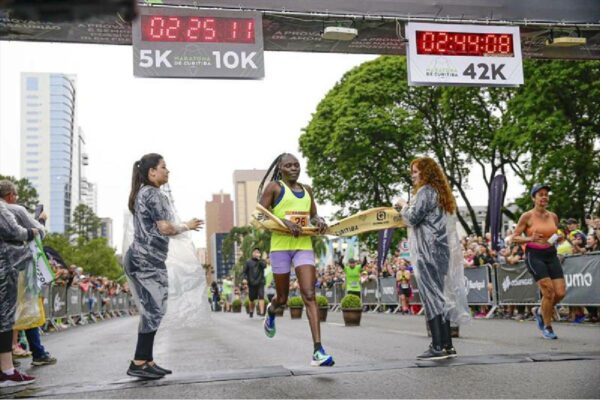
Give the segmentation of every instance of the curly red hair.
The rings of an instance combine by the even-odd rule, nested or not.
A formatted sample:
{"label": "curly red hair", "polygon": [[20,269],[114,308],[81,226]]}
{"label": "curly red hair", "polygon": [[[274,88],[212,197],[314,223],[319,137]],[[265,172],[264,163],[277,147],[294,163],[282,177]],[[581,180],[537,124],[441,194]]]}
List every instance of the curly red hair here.
{"label": "curly red hair", "polygon": [[438,201],[440,206],[448,213],[453,214],[456,210],[456,202],[448,181],[440,166],[431,157],[419,157],[410,163],[411,172],[414,164],[420,172],[420,183],[413,188],[413,195],[424,185],[428,184],[434,188],[438,195]]}

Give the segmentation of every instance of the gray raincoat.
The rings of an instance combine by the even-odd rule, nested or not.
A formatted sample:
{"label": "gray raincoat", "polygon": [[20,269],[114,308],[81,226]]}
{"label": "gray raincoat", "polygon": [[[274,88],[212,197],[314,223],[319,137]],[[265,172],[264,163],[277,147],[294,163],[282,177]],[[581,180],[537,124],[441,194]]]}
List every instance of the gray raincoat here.
{"label": "gray raincoat", "polygon": [[456,227],[456,219],[454,215],[449,215],[439,206],[437,192],[429,185],[424,185],[418,191],[409,204],[402,209],[401,213],[409,228],[409,243],[412,262],[415,267],[415,275],[420,296],[425,309],[427,320],[431,320],[438,315],[457,324],[463,323],[469,320],[469,315],[464,282],[464,272],[462,262],[462,253]]}
{"label": "gray raincoat", "polygon": [[138,303],[140,314],[140,322],[138,330],[141,333],[149,333],[157,330],[166,312],[168,295],[168,276],[165,261],[167,257],[169,242],[169,238],[161,234],[158,229],[157,222],[162,220],[173,221],[173,215],[168,198],[158,188],[151,186],[143,186],[138,193],[135,202],[135,212],[133,217],[134,233],[133,241],[126,253],[124,260],[125,271],[132,291]]}
{"label": "gray raincoat", "polygon": [[12,330],[14,322],[16,310],[17,292],[17,281],[19,271],[25,268],[32,259],[32,254],[29,248],[23,241],[32,240],[32,231],[22,227],[18,224],[13,214],[8,210],[7,205],[4,201],[0,199],[0,332],[4,332]]}

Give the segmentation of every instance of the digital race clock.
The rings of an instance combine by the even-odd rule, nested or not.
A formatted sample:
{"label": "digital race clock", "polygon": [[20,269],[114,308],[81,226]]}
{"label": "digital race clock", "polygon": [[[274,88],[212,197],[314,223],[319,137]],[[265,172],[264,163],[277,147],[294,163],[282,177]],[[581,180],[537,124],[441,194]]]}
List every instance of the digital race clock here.
{"label": "digital race clock", "polygon": [[146,7],[140,6],[139,16],[132,25],[134,60],[134,75],[142,77],[230,78],[264,78],[264,59],[262,29],[262,15],[256,12],[221,10],[203,10],[187,8],[161,7]]}
{"label": "digital race clock", "polygon": [[483,86],[516,86],[523,83],[523,74],[519,28],[510,26],[469,25],[449,24],[408,23],[406,29],[409,85],[460,85]]}
{"label": "digital race clock", "polygon": [[255,23],[254,19],[248,18],[229,18],[186,16],[143,15],[141,19],[142,40],[152,42],[195,42],[218,43],[255,43]]}

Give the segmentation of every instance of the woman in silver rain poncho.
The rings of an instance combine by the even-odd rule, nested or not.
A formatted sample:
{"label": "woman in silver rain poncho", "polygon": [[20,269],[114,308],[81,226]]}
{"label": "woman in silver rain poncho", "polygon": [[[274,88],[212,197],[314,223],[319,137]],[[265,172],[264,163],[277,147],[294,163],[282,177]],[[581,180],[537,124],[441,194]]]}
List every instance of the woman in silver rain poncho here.
{"label": "woman in silver rain poncho", "polygon": [[439,359],[457,356],[452,343],[450,322],[458,324],[468,321],[469,317],[464,284],[464,275],[460,245],[456,229],[456,205],[451,189],[441,168],[433,159],[426,157],[415,159],[411,164],[411,173],[414,197],[410,203],[400,200],[399,204],[402,208],[401,213],[409,228],[409,244],[419,292],[424,306],[428,325],[432,336],[432,344],[418,359]]}
{"label": "woman in silver rain poncho", "polygon": [[183,224],[175,224],[169,202],[165,194],[161,192],[160,187],[168,182],[169,172],[161,155],[151,153],[144,156],[133,164],[132,187],[129,199],[129,210],[133,213],[134,239],[125,255],[124,262],[125,271],[140,311],[137,346],[134,358],[126,374],[145,379],[158,379],[172,371],[159,367],[153,360],[153,350],[154,338],[166,311],[168,292],[168,277],[165,263],[169,246],[169,237],[190,230],[198,230],[203,222],[195,218]]}
{"label": "woman in silver rain poncho", "polygon": [[20,226],[13,215],[8,209],[4,200],[0,197],[0,370],[1,368],[0,387],[33,383],[35,379],[14,369],[12,358],[12,347],[13,327],[17,305],[17,282],[19,271],[24,269],[32,259],[32,253],[24,241],[31,241],[38,231],[34,228],[25,228]]}

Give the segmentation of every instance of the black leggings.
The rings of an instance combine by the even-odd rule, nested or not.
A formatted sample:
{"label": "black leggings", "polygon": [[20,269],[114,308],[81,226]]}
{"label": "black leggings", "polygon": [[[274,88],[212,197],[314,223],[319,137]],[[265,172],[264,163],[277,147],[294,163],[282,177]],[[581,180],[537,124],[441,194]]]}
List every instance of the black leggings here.
{"label": "black leggings", "polygon": [[13,330],[8,330],[10,331],[0,332],[0,353],[6,353],[8,352],[12,353],[12,346]]}
{"label": "black leggings", "polygon": [[138,339],[134,359],[137,360],[153,361],[153,349],[154,339],[156,331],[146,333],[138,333]]}

